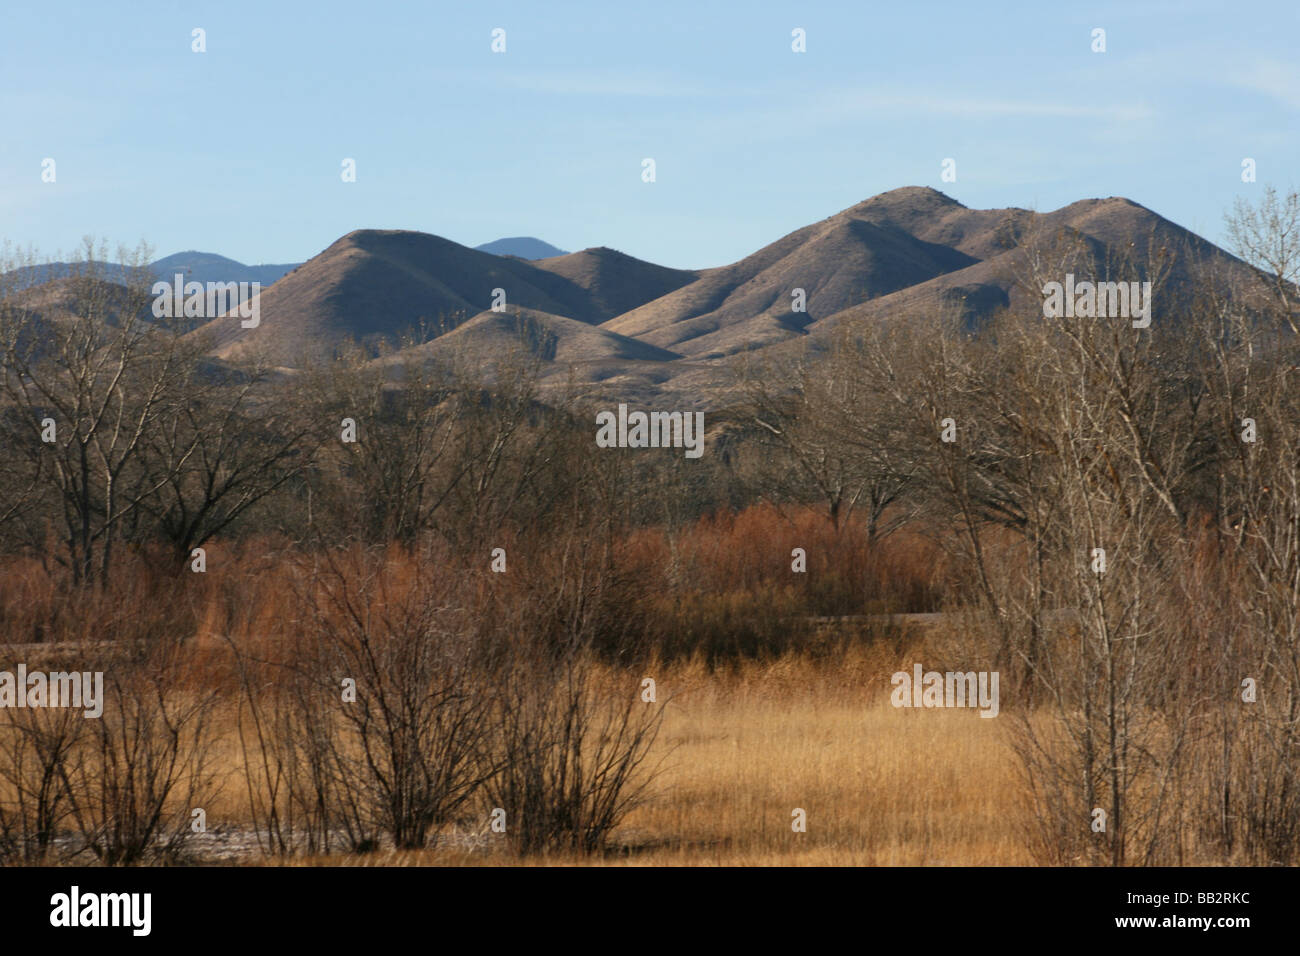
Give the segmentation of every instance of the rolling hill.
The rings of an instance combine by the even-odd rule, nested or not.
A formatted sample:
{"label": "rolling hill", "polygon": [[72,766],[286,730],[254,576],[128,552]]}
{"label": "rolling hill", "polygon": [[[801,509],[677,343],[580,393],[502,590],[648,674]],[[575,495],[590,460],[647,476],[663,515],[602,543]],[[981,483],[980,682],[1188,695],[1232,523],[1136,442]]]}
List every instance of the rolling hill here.
{"label": "rolling hill", "polygon": [[375,348],[398,345],[409,331],[419,339],[446,332],[493,306],[499,288],[507,308],[522,307],[591,326],[608,320],[627,304],[638,304],[692,277],[607,250],[593,250],[534,263],[474,250],[434,235],[398,230],[360,230],[348,234],[263,293],[259,299],[260,327],[245,330],[237,316],[223,316],[208,323],[195,334],[207,336],[214,354],[227,359],[259,354],[273,365],[296,367],[307,361],[324,359],[349,338]]}
{"label": "rolling hill", "polygon": [[[819,341],[840,322],[877,320],[940,308],[960,309],[972,326],[1023,296],[1038,296],[1022,284],[1028,269],[1023,244],[1031,236],[1074,236],[1103,259],[1159,247],[1169,254],[1171,281],[1186,277],[1191,260],[1210,256],[1231,270],[1249,268],[1210,243],[1129,199],[1087,199],[1044,214],[1018,208],[975,210],[929,187],[907,187],[883,193],[778,239],[731,265],[695,271],[665,268],[605,247],[533,260],[484,252],[426,233],[365,229],[347,235],[261,293],[259,328],[243,330],[236,315],[219,318],[200,328],[216,357],[237,360],[258,354],[275,365],[292,368],[331,356],[346,340],[361,342],[394,366],[403,360],[438,361],[454,353],[484,363],[494,363],[506,349],[521,347],[551,367],[546,376],[571,375],[585,381],[694,392],[724,382],[731,355],[803,341]],[[505,291],[504,311],[492,311],[495,290]],[[807,311],[792,310],[795,291],[802,290]]]}

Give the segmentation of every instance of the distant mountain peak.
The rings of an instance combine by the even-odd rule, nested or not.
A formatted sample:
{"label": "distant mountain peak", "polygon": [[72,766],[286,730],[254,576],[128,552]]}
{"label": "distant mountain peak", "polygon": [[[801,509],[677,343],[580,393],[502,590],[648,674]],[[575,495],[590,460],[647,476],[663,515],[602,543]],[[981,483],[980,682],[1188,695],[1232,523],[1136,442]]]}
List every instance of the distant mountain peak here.
{"label": "distant mountain peak", "polygon": [[966,209],[965,205],[937,189],[926,186],[907,186],[885,191],[869,198],[850,208],[854,211],[861,211],[881,207],[897,208],[901,210],[929,213],[941,208],[956,209]]}
{"label": "distant mountain peak", "polygon": [[400,236],[427,236],[431,234],[410,230],[370,228],[359,228],[351,231],[342,236],[331,245],[340,246],[350,245],[365,246]]}
{"label": "distant mountain peak", "polygon": [[511,256],[527,260],[545,259],[568,254],[567,252],[537,238],[524,236],[498,239],[475,247],[476,250],[496,255]]}
{"label": "distant mountain peak", "polygon": [[184,274],[190,281],[207,282],[213,281],[228,282],[258,282],[264,287],[268,287],[298,266],[298,263],[266,264],[249,265],[218,254],[196,250],[189,250],[164,257],[151,263],[151,267],[156,275],[169,280],[177,273]]}
{"label": "distant mountain peak", "polygon": [[924,197],[941,201],[947,204],[964,205],[952,197],[941,191],[929,186],[907,186],[900,187],[877,194],[876,199]]}

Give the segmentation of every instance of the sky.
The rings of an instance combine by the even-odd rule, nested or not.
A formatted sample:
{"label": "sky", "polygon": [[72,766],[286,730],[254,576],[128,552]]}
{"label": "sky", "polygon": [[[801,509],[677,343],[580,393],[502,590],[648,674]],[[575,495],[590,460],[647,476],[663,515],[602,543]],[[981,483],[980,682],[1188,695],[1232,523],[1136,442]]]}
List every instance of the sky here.
{"label": "sky", "polygon": [[[1300,5],[1293,0],[1246,3],[1153,2],[1069,3],[691,2],[392,2],[381,0],[154,2],[76,0],[50,5],[4,1],[0,40],[0,239],[49,257],[74,251],[87,234],[115,245],[146,242],[157,256],[198,249],[254,264],[304,261],[355,228],[412,228],[470,245],[528,234],[569,250],[603,245],[671,267],[702,268],[733,262],[785,234],[891,188],[929,184],[972,208],[1018,207],[1049,211],[1083,198],[1125,196],[1214,241],[1223,241],[1223,216],[1236,197],[1257,198],[1265,185],[1300,187]],[[1257,182],[1242,182],[1242,161],[1254,159]],[[955,160],[955,182],[942,179],[945,159]],[[492,51],[495,29],[504,30],[505,52]],[[795,29],[804,30],[806,52],[793,51]],[[355,182],[342,178],[345,159],[355,160]],[[643,181],[644,159],[654,159],[654,182]],[[206,52],[194,52],[194,29],[202,29]],[[1094,52],[1096,29],[1105,30],[1105,52]]]}

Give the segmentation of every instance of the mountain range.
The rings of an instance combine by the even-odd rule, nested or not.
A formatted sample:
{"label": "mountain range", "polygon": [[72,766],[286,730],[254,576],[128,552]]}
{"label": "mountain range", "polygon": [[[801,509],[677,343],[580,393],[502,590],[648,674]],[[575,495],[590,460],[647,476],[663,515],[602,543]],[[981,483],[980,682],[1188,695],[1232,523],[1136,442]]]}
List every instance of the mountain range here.
{"label": "mountain range", "polygon": [[[613,386],[633,401],[666,391],[697,395],[722,382],[728,357],[826,333],[841,320],[876,320],[948,303],[975,322],[1012,303],[1026,262],[1018,238],[1030,232],[1073,233],[1103,255],[1154,242],[1181,256],[1210,256],[1240,270],[1249,267],[1201,238],[1127,198],[1088,199],[1045,214],[1018,208],[975,210],[930,187],[904,187],[878,195],[782,237],[730,265],[700,270],[670,269],[603,246],[564,254],[535,238],[503,240],[474,249],[428,233],[365,228],[349,233],[301,265],[247,266],[206,253],[181,253],[153,264],[162,271],[185,270],[198,281],[262,281],[259,327],[247,330],[235,314],[214,319],[194,331],[218,361],[258,357],[288,371],[329,358],[346,341],[360,342],[383,365],[463,359],[489,365],[518,343],[540,358],[548,378]],[[806,310],[791,308],[800,289]]]}
{"label": "mountain range", "polygon": [[[148,264],[153,275],[162,280],[172,280],[177,273],[185,275],[185,281],[210,282],[258,282],[265,288],[303,264],[301,263],[248,265],[217,254],[190,250],[163,257]],[[563,255],[565,251],[533,237],[502,238],[474,248],[501,256],[534,259]],[[65,260],[17,268],[7,275],[15,288],[21,289],[66,277],[75,267]],[[105,277],[113,281],[123,281],[125,269],[109,262],[105,267]]]}

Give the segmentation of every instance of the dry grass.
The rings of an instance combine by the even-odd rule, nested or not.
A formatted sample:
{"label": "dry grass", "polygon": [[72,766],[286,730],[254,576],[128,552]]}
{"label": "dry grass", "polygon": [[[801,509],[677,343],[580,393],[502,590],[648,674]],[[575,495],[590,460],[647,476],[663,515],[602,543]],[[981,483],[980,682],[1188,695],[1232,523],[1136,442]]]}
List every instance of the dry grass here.
{"label": "dry grass", "polygon": [[[855,652],[831,666],[796,658],[748,665],[733,677],[710,676],[698,670],[669,675],[659,684],[668,713],[660,745],[671,749],[670,768],[654,801],[628,820],[626,839],[649,846],[632,860],[643,863],[743,865],[842,865],[1020,864],[1030,862],[1005,810],[1014,804],[1015,770],[996,721],[982,720],[973,712],[895,710],[888,702],[888,688],[865,652]],[[791,826],[794,807],[807,811],[807,832],[794,833]]]}
{"label": "dry grass", "polygon": [[[659,603],[615,605],[610,615],[647,620],[647,646],[677,653],[634,671],[603,665],[608,685],[635,689],[645,675],[655,678],[664,721],[649,762],[661,767],[646,804],[634,810],[613,836],[614,849],[605,855],[515,857],[499,837],[487,836],[487,846],[294,857],[294,865],[1021,865],[1033,863],[1022,815],[1026,794],[1023,772],[1011,746],[1015,690],[1004,680],[1003,718],[982,720],[974,710],[898,710],[889,705],[891,674],[920,660],[927,669],[991,669],[970,634],[956,630],[957,617],[932,630],[905,632],[874,623],[849,636],[794,629],[794,625],[826,610],[846,610],[837,594],[858,594],[853,612],[924,609],[947,571],[930,541],[904,532],[871,549],[852,528],[837,535],[814,513],[756,507],[685,528],[672,550],[662,532],[632,534],[618,557],[623,572],[650,585]],[[256,659],[277,660],[286,650],[285,636],[306,626],[290,599],[297,573],[280,548],[261,540],[211,548],[206,576],[159,570],[141,557],[123,563],[124,590],[94,592],[90,606],[62,600],[55,581],[31,561],[10,560],[2,571],[9,586],[0,597],[0,625],[15,644],[41,637],[86,642],[127,633],[186,635],[183,689],[218,693],[211,766],[221,788],[205,804],[209,829],[252,827],[247,775],[258,792],[258,767],[245,767],[237,722],[240,688],[227,637]],[[8,661],[62,663],[72,652],[26,645],[8,649]],[[788,559],[791,546],[804,546],[827,591],[816,593],[808,583],[815,575],[791,575]],[[525,601],[528,578],[517,571],[507,579],[469,579]],[[413,557],[393,548],[383,560],[401,582],[414,582]],[[485,832],[490,806],[472,805],[459,832]],[[741,632],[752,632],[753,656],[728,652]],[[807,811],[807,831],[791,831],[793,809]],[[254,866],[283,862],[253,852],[240,861]],[[257,746],[246,720],[246,745]]]}
{"label": "dry grass", "polygon": [[[796,656],[745,663],[729,671],[711,670],[698,660],[646,671],[657,683],[657,706],[667,709],[653,759],[663,767],[647,804],[634,812],[616,834],[617,851],[601,857],[555,856],[517,859],[504,850],[441,849],[299,858],[292,862],[313,865],[942,865],[1023,865],[1032,863],[1017,825],[1018,778],[1013,756],[1003,737],[1003,721],[980,719],[975,711],[897,710],[889,705],[888,673],[911,662],[883,647],[854,649],[835,662]],[[242,789],[228,786],[209,810],[210,825],[246,820],[248,810]],[[218,745],[219,777],[234,781],[242,774],[232,722]],[[791,825],[795,807],[807,812],[807,832],[795,834]]]}

